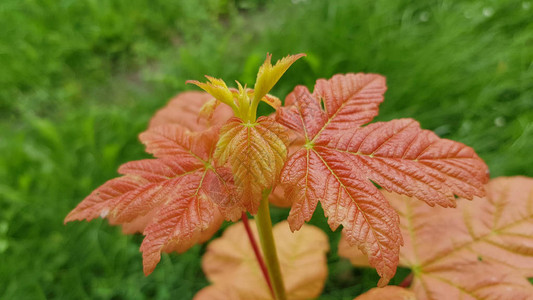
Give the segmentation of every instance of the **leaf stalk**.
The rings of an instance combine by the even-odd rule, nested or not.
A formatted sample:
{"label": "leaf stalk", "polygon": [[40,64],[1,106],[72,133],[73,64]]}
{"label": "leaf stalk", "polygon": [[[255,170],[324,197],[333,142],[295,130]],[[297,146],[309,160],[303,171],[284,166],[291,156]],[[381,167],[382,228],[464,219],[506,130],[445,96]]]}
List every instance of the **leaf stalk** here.
{"label": "leaf stalk", "polygon": [[279,262],[277,255],[275,243],[273,235],[272,226],[269,207],[268,196],[270,194],[270,190],[268,190],[263,193],[258,212],[255,218],[260,240],[262,250],[270,278],[273,286],[274,294],[276,300],[287,300],[283,279]]}

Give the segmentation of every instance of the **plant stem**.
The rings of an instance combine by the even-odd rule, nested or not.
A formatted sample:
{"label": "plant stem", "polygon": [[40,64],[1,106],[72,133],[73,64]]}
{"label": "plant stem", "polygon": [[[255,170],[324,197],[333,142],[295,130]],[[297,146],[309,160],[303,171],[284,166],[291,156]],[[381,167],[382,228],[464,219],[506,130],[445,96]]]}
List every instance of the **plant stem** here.
{"label": "plant stem", "polygon": [[268,271],[260,251],[258,246],[251,229],[248,218],[246,213],[242,213],[242,220],[244,225],[250,242],[253,249],[254,253],[266,282],[269,288],[270,292],[273,297],[275,296],[274,292],[270,278],[268,274]]}
{"label": "plant stem", "polygon": [[264,192],[261,200],[259,209],[255,219],[256,219],[256,224],[258,231],[261,245],[270,278],[273,285],[274,294],[276,300],[286,300],[286,296],[284,283],[276,250],[275,242],[273,237],[272,226],[269,207],[268,197],[270,190]]}

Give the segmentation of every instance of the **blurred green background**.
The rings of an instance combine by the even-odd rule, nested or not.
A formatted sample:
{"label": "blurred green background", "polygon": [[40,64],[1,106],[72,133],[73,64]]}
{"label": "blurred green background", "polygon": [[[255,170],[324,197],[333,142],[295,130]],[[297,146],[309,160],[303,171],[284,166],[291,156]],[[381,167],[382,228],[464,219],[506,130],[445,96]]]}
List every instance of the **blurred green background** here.
{"label": "blurred green background", "polygon": [[[207,283],[201,271],[200,258],[206,246],[196,246],[183,255],[165,255],[153,274],[148,277],[143,276],[141,255],[138,251],[142,236],[123,236],[118,227],[111,227],[101,220],[63,225],[63,217],[96,187],[117,175],[116,170],[121,163],[148,157],[136,136],[145,129],[150,116],[177,92],[194,88],[183,84],[188,79],[201,79],[203,74],[253,84],[257,70],[268,51],[276,58],[304,51],[309,56],[293,65],[272,93],[284,97],[297,83],[312,87],[315,80],[346,72],[377,72],[387,76],[388,88],[378,121],[410,116],[438,134],[473,146],[489,165],[492,176],[533,175],[533,1],[455,1],[447,0],[413,1],[294,0],[289,1],[246,0],[158,1],[118,0],[1,0],[0,8],[0,299],[189,299]],[[374,270],[355,270],[335,253],[340,233],[330,233],[329,278],[321,299],[350,299],[374,286],[378,278]],[[327,229],[322,211],[317,211],[311,223]],[[287,210],[275,209],[274,218],[278,221],[287,215]],[[400,269],[393,283],[399,283],[408,271]]]}

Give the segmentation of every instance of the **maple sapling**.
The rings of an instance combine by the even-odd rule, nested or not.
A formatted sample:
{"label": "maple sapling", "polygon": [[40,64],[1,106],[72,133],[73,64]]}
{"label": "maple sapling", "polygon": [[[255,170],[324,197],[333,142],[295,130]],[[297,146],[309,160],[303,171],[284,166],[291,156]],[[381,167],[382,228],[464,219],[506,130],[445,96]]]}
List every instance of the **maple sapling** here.
{"label": "maple sapling", "polygon": [[[207,76],[207,82],[189,81],[207,92],[184,92],[155,115],[146,131],[140,134],[140,140],[155,158],[126,163],[119,168],[120,177],[110,180],[90,194],[66,217],[67,221],[106,217],[111,224],[121,224],[125,232],[142,232],[145,236],[141,246],[145,275],[151,274],[160,259],[161,252],[185,251],[195,244],[208,240],[219,228],[223,220],[247,222],[246,212],[254,215],[262,252],[254,252],[260,264],[263,258],[268,272],[264,285],[270,285],[275,299],[286,299],[288,293],[295,298],[298,293],[286,288],[282,275],[289,271],[277,253],[269,210],[269,201],[291,206],[287,224],[294,233],[310,220],[319,200],[333,231],[341,225],[347,243],[362,250],[381,277],[378,286],[385,286],[395,274],[403,241],[399,225],[399,216],[374,183],[386,190],[416,198],[432,206],[452,207],[456,205],[455,195],[468,199],[484,195],[483,185],[488,179],[487,167],[471,148],[457,142],[440,138],[431,131],[421,129],[415,120],[405,119],[367,124],[376,116],[386,90],[385,77],[375,74],[336,74],[330,80],[318,79],[312,93],[305,86],[298,86],[286,97],[284,107],[278,98],[268,93],[292,64],[305,55],[299,54],[285,57],[272,66],[269,54],[259,70],[253,90],[237,82],[237,88],[228,88],[223,80]],[[262,100],[277,111],[272,115],[257,117],[257,107]],[[246,298],[228,282],[215,284],[217,291],[229,291],[238,297]],[[248,230],[247,236],[253,241],[254,235]]]}

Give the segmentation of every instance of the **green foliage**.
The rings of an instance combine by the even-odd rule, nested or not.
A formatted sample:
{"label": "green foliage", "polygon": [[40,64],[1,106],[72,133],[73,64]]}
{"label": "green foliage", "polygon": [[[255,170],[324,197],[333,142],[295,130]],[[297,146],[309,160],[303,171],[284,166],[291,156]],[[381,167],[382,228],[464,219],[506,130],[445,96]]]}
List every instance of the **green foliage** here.
{"label": "green foliage", "polygon": [[[376,72],[387,76],[389,91],[381,108],[379,121],[400,117],[412,117],[421,121],[423,127],[472,146],[487,161],[493,176],[533,175],[529,152],[533,145],[533,25],[530,21],[533,5],[527,1],[390,1],[312,0],[274,1],[96,1],[4,0],[0,6],[0,175],[0,298],[4,299],[168,299],[177,295],[187,300],[206,283],[199,264],[204,247],[196,246],[185,254],[164,256],[161,266],[149,277],[143,277],[138,248],[140,236],[122,236],[117,228],[110,227],[104,222],[63,226],[62,221],[67,212],[96,187],[116,175],[115,169],[123,162],[146,157],[136,135],[145,129],[150,116],[174,94],[185,89],[185,79],[197,79],[206,74],[225,79],[238,78],[241,82],[251,84],[266,52],[274,53],[274,59],[293,53],[305,52],[308,56],[288,71],[283,81],[272,93],[282,97],[297,84],[312,86],[316,78],[344,72]],[[333,246],[329,261],[330,274],[323,299],[350,299],[373,286],[378,278],[373,270],[354,270],[334,252],[340,235],[336,232],[329,236]],[[311,224],[327,228],[321,212],[316,212]],[[276,221],[286,217],[287,210],[275,209],[272,214]],[[399,283],[406,274],[399,271],[392,283]]]}

